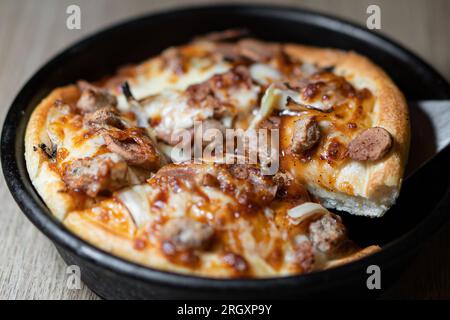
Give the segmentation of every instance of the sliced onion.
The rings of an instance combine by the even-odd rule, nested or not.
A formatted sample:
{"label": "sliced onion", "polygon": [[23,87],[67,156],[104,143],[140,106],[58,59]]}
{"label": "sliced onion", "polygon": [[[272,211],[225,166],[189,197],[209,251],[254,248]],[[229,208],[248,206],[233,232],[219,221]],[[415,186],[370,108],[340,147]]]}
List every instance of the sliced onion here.
{"label": "sliced onion", "polygon": [[316,203],[308,202],[307,202],[293,208],[289,209],[287,213],[290,218],[292,219],[291,223],[295,225],[299,224],[303,221],[315,215],[320,214],[327,214],[328,210],[321,205]]}
{"label": "sliced onion", "polygon": [[258,112],[253,119],[248,129],[255,129],[259,123],[271,115],[273,111],[278,105],[280,97],[279,90],[274,87],[274,85],[270,85],[265,92],[262,98],[261,102],[261,106]]}
{"label": "sliced onion", "polygon": [[144,225],[150,221],[151,217],[151,211],[149,201],[149,197],[151,193],[151,187],[145,183],[141,185],[136,185],[118,193],[118,198],[126,208],[127,208],[133,219],[133,220],[138,228]]}

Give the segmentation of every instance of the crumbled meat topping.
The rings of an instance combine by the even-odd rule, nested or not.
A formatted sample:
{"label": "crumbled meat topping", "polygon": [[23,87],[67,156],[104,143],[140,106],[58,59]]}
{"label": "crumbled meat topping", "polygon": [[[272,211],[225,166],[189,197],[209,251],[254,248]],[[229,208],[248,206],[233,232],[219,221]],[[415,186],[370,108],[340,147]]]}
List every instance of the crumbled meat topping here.
{"label": "crumbled meat topping", "polygon": [[263,205],[270,203],[275,197],[277,192],[277,185],[272,181],[272,177],[262,175],[259,169],[250,165],[233,164],[235,165],[216,164],[212,166],[204,164],[187,166],[183,165],[167,165],[160,169],[157,173],[154,180],[160,183],[170,183],[174,180],[180,181],[182,184],[188,182],[192,189],[194,185],[199,185],[215,187],[228,194],[232,195],[236,200],[240,204],[245,208]]}
{"label": "crumbled meat topping", "polygon": [[209,81],[189,86],[186,91],[189,97],[188,102],[190,106],[199,107],[212,106],[214,110],[221,108],[221,103],[219,99],[215,97],[214,93],[212,89]]}
{"label": "crumbled meat topping", "polygon": [[[242,181],[240,181],[233,186],[235,197],[239,203],[246,205],[251,205],[268,204],[275,198],[277,191],[277,186],[269,176],[262,175],[260,170],[252,166],[235,164],[229,166],[228,169],[232,177]],[[223,189],[231,189],[229,184],[227,184],[225,179],[219,179],[219,181],[224,182]]]}
{"label": "crumbled meat topping", "polygon": [[81,96],[77,103],[77,107],[84,113],[96,111],[98,109],[105,107],[113,107],[117,106],[117,101],[116,97],[108,92],[107,90],[96,87],[84,81],[78,81],[78,86],[81,91]]}
{"label": "crumbled meat topping", "polygon": [[310,149],[316,145],[320,138],[320,131],[319,126],[314,117],[307,117],[295,121],[294,126],[294,132],[291,143],[291,151],[296,154],[300,154],[305,151]]}
{"label": "crumbled meat topping", "polygon": [[111,132],[104,134],[105,143],[108,149],[122,157],[129,164],[151,170],[158,168],[161,162],[160,156],[151,139],[141,130],[135,129],[129,129],[119,132]]}
{"label": "crumbled meat topping", "polygon": [[240,65],[225,73],[215,75],[204,82],[189,86],[186,91],[189,98],[188,102],[191,106],[200,108],[211,107],[214,109],[214,115],[217,119],[227,115],[228,111],[227,107],[229,106],[228,95],[224,94],[225,90],[232,88],[250,88],[252,85],[252,81],[247,67]]}
{"label": "crumbled meat topping", "polygon": [[347,237],[347,233],[345,227],[342,223],[340,217],[330,214],[328,214],[323,216],[318,220],[311,223],[309,227],[309,237],[314,247],[320,251],[326,253],[331,252],[339,246]]}
{"label": "crumbled meat topping", "polygon": [[124,161],[114,162],[110,159],[98,156],[93,158],[88,157],[76,160],[69,164],[65,169],[63,175],[63,180],[70,190],[84,193],[91,197],[95,197],[102,191],[114,191],[124,186],[127,182],[127,166]]}
{"label": "crumbled meat topping", "polygon": [[210,80],[211,86],[212,84],[213,89],[220,89],[234,87],[243,86],[249,88],[252,84],[250,73],[247,67],[241,65],[227,72],[213,76]]}
{"label": "crumbled meat topping", "polygon": [[84,118],[84,122],[87,126],[91,128],[98,129],[112,127],[124,130],[125,126],[118,113],[113,109],[109,107],[103,107],[93,112],[86,114]]}

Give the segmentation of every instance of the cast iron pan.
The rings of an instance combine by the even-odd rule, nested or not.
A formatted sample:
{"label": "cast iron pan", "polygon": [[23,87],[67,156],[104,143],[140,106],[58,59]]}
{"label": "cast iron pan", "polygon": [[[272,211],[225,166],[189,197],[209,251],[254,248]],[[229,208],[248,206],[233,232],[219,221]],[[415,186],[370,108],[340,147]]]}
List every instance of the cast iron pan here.
{"label": "cast iron pan", "polygon": [[[377,295],[380,291],[371,291],[366,288],[367,266],[374,264],[381,268],[383,289],[394,281],[421,244],[448,220],[450,204],[449,189],[450,165],[450,147],[445,149],[418,170],[405,181],[398,203],[381,219],[371,219],[342,215],[350,231],[350,236],[362,245],[379,244],[383,248],[380,252],[356,262],[326,271],[300,276],[259,280],[218,280],[174,274],[140,266],[113,256],[90,245],[69,232],[52,216],[30,183],[24,161],[24,131],[32,110],[53,88],[71,83],[81,78],[91,80],[113,73],[116,68],[124,64],[141,61],[169,46],[181,44],[200,34],[235,27],[247,27],[256,37],[268,40],[285,41],[354,50],[368,56],[387,71],[405,94],[408,100],[450,99],[450,87],[438,73],[413,54],[387,39],[359,27],[334,18],[293,8],[249,5],[198,7],[169,11],[146,16],[111,27],[75,44],[51,60],[32,77],[17,96],[11,107],[4,123],[1,144],[2,167],[6,181],[17,203],[29,219],[54,242],[63,259],[70,265],[75,264],[81,267],[82,280],[95,292],[105,298],[154,298],[158,299],[233,298],[297,298],[363,296]],[[413,130],[422,130],[417,125]]]}

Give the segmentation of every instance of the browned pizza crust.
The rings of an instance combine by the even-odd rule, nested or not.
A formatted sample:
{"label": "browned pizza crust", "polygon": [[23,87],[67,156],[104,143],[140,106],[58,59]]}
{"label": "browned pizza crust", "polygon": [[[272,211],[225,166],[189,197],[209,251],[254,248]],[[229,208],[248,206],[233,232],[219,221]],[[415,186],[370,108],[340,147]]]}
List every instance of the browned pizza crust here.
{"label": "browned pizza crust", "polygon": [[[201,256],[202,262],[199,266],[193,269],[168,261],[161,253],[161,251],[154,248],[148,248],[141,250],[136,250],[136,242],[129,236],[112,231],[96,223],[89,219],[81,212],[76,211],[69,214],[63,224],[80,237],[99,248],[105,251],[131,261],[147,266],[164,270],[190,274],[220,278],[236,277],[236,271],[228,266],[224,265],[220,258],[213,254],[206,254]],[[323,269],[329,269],[361,259],[380,250],[379,246],[373,245],[355,252],[344,258],[339,258],[327,261]],[[287,270],[275,270],[262,260],[256,259],[251,262],[253,277],[273,277],[287,275],[291,273]]]}
{"label": "browned pizza crust", "polygon": [[61,221],[67,212],[74,210],[77,206],[77,200],[74,196],[62,191],[65,190],[65,185],[60,176],[51,166],[51,162],[47,154],[42,148],[52,146],[46,130],[46,124],[49,110],[57,100],[70,101],[76,101],[79,97],[80,93],[77,87],[72,85],[53,90],[36,108],[30,117],[25,136],[25,158],[28,172],[31,180],[34,186],[50,210]]}

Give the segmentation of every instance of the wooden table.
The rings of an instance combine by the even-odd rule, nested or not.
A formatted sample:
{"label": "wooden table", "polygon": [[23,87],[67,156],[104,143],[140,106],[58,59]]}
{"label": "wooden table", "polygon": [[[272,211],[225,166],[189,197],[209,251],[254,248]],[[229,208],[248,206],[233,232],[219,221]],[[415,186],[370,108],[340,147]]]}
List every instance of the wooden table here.
{"label": "wooden table", "polygon": [[[164,8],[169,8],[189,2],[180,0],[147,1],[141,0],[100,0],[92,1],[70,0],[0,0],[0,116],[2,120],[10,103],[22,85],[45,61],[72,42],[94,31],[129,17]],[[68,290],[66,284],[67,278],[65,265],[53,246],[22,214],[7,189],[4,180],[0,178],[0,299],[98,299],[85,285],[79,290]],[[279,1],[280,4],[297,5],[339,16],[364,25],[367,17],[366,10],[369,4],[378,4],[381,8],[382,28],[381,32],[390,36],[423,57],[450,80],[450,43],[449,39],[450,23],[450,0],[400,0],[380,1],[374,0],[306,1]],[[450,298],[450,225],[428,243],[395,286],[383,295],[384,298]],[[67,30],[66,25],[66,9],[71,3],[81,6],[81,30]],[[193,3],[207,3],[207,1],[189,1]]]}

